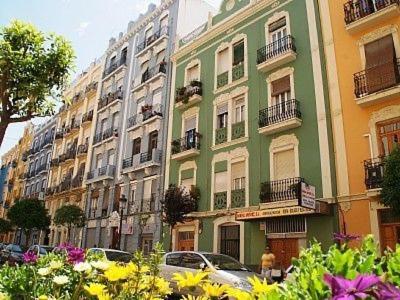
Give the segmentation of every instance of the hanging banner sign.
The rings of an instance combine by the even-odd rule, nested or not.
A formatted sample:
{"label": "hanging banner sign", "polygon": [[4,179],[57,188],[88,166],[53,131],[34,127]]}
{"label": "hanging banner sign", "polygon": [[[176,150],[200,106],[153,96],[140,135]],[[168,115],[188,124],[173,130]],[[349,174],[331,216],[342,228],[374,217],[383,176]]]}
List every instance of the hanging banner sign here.
{"label": "hanging banner sign", "polygon": [[315,190],[315,186],[309,185],[305,182],[301,182],[300,191],[300,195],[298,205],[302,207],[307,208],[314,210],[316,209]]}

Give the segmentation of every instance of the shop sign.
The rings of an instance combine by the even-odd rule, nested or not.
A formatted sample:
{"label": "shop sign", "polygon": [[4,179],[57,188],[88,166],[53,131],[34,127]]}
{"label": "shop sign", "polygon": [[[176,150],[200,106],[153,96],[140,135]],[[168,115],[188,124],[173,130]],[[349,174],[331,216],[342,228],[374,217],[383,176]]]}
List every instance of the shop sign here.
{"label": "shop sign", "polygon": [[299,201],[298,205],[302,207],[307,208],[314,210],[316,209],[315,190],[315,186],[309,185],[305,182],[301,182],[300,193]]}
{"label": "shop sign", "polygon": [[113,211],[111,214],[111,216],[109,218],[109,227],[119,227],[120,217],[117,211]]}
{"label": "shop sign", "polygon": [[294,215],[311,214],[316,212],[310,209],[298,206],[293,206],[295,207],[287,207],[270,209],[253,211],[239,212],[236,213],[236,220],[240,221],[241,220],[261,219],[262,218],[277,217]]}

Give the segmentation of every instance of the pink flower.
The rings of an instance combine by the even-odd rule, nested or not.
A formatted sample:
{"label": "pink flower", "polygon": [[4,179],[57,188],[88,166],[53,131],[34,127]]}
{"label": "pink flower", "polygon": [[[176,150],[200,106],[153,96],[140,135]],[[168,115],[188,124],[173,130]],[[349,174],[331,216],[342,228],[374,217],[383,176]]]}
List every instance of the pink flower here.
{"label": "pink flower", "polygon": [[31,263],[33,264],[37,262],[38,256],[32,251],[30,250],[26,252],[23,255],[23,259],[24,263],[28,263],[27,264]]}
{"label": "pink flower", "polygon": [[349,243],[347,242],[354,240],[359,240],[360,238],[360,236],[356,235],[346,234],[338,233],[334,233],[333,237],[335,238],[333,239],[339,242]]}
{"label": "pink flower", "polygon": [[331,287],[332,295],[332,300],[347,300],[364,299],[368,297],[373,293],[373,289],[380,281],[379,277],[375,275],[358,275],[354,280],[349,280],[339,276],[333,276],[330,274],[325,274],[324,277],[325,282]]}
{"label": "pink flower", "polygon": [[67,249],[68,254],[67,252],[68,262],[69,262],[73,264],[76,264],[84,261],[85,257],[85,254],[83,249],[79,248],[73,248],[75,247]]}
{"label": "pink flower", "polygon": [[400,300],[400,289],[391,284],[387,283],[380,283],[379,285],[379,289],[380,288],[378,293],[379,295],[378,299],[385,300]]}

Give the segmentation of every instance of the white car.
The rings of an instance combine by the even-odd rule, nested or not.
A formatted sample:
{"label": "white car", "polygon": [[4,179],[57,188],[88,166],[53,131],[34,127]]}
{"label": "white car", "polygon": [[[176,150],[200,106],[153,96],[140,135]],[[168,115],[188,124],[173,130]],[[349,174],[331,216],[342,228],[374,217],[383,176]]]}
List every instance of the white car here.
{"label": "white car", "polygon": [[[206,270],[210,271],[209,279],[214,283],[223,284],[227,284],[246,291],[250,291],[252,287],[248,280],[248,277],[259,276],[241,263],[231,257],[226,255],[203,252],[183,251],[179,251],[175,252],[171,252],[164,255],[160,270],[161,276],[169,282],[174,294],[187,294],[188,290],[179,290],[176,283],[173,279],[173,274],[178,273],[183,274],[185,271],[188,272],[196,273],[201,270]],[[190,293],[198,296],[200,294],[200,290],[196,291]]]}
{"label": "white car", "polygon": [[131,261],[133,257],[130,253],[123,251],[113,249],[99,248],[89,248],[87,252],[88,256],[89,255],[91,254],[100,255],[104,258],[109,261],[114,261],[118,262],[127,263]]}

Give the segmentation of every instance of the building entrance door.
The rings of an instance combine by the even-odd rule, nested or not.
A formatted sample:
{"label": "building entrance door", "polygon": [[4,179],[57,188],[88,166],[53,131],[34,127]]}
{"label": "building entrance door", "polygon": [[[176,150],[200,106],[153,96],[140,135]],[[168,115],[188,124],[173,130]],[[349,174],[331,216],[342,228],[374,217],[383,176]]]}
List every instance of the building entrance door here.
{"label": "building entrance door", "polygon": [[178,244],[177,250],[180,251],[194,251],[194,231],[181,231],[183,232],[178,232],[178,241],[177,246]]}
{"label": "building entrance door", "polygon": [[298,244],[298,239],[283,238],[281,239],[270,239],[268,243],[273,254],[275,255],[276,259],[276,265],[285,268],[285,269],[291,265],[291,259],[294,257],[298,257],[299,253]]}
{"label": "building entrance door", "polygon": [[400,218],[394,214],[392,212],[390,209],[383,209],[379,211],[380,233],[380,237],[381,247],[382,253],[386,248],[390,248],[393,250],[397,249],[395,244],[400,243]]}

